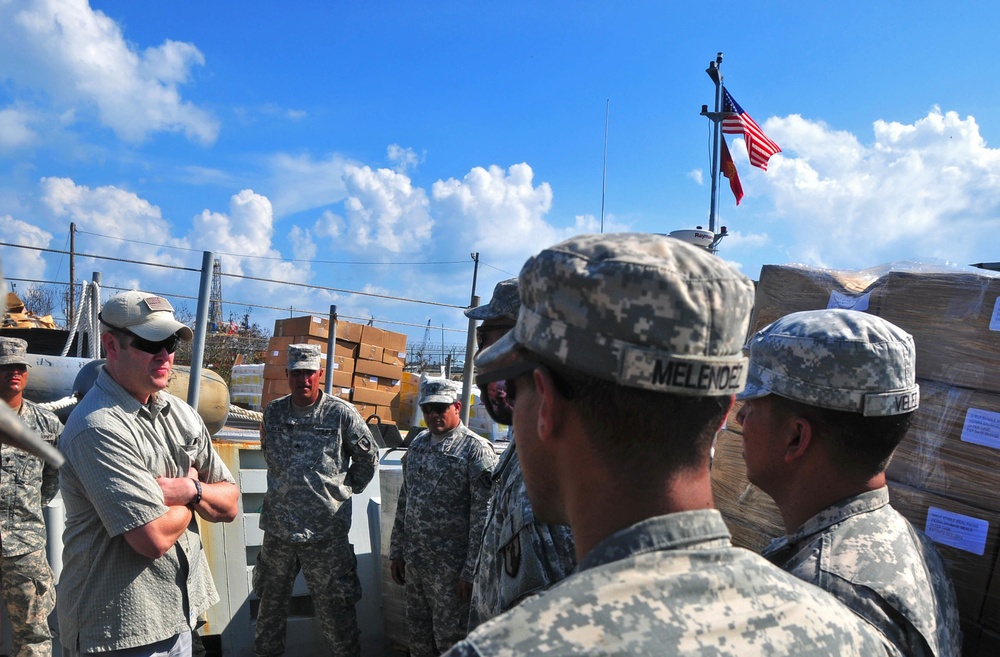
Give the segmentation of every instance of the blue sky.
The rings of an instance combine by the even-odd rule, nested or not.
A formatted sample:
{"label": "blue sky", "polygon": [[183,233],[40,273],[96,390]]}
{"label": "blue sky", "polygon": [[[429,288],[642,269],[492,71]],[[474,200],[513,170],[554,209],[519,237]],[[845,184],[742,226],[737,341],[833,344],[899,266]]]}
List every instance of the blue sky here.
{"label": "blue sky", "polygon": [[[996,3],[881,2],[874,3],[454,2],[333,2],[0,0],[0,242],[67,250],[70,221],[78,227],[77,251],[196,268],[205,249],[218,253],[228,273],[437,302],[441,307],[224,277],[225,314],[255,305],[250,318],[268,328],[287,308],[324,311],[334,302],[343,317],[366,318],[421,339],[424,326],[465,329],[461,310],[472,292],[472,252],[480,253],[478,292],[486,302],[496,281],[515,275],[526,257],[578,232],[599,232],[606,102],[610,99],[605,230],[659,232],[707,224],[709,201],[709,127],[699,108],[713,102],[713,85],[703,70],[721,49],[726,87],[783,150],[766,172],[750,168],[742,138],[728,138],[747,195],[737,209],[726,185],[720,191],[721,224],[730,230],[718,253],[756,279],[762,265],[795,262],[852,270],[925,257],[963,264],[1000,260],[1000,92],[989,76],[998,60]],[[195,296],[199,281],[194,273],[77,258],[77,281],[99,270],[106,286]],[[0,246],[3,269],[9,278],[68,281],[68,257]],[[464,342],[461,332],[447,330],[447,343]]]}

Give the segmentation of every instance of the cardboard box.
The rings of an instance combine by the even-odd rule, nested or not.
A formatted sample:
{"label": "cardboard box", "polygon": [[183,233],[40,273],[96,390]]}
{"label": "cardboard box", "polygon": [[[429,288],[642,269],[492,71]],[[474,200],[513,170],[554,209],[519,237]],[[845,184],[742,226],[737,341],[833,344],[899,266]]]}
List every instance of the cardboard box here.
{"label": "cardboard box", "polygon": [[281,363],[279,364],[266,364],[264,370],[264,380],[287,380],[285,363]]}
{"label": "cardboard box", "polygon": [[361,342],[358,348],[357,359],[362,360],[368,360],[382,362],[384,350],[382,346]]}
{"label": "cardboard box", "polygon": [[333,388],[341,388],[349,390],[352,388],[353,382],[353,372],[334,370],[332,376],[332,384]]}
{"label": "cardboard box", "polygon": [[386,364],[397,366],[405,366],[406,353],[405,351],[395,352],[386,347],[383,352],[382,362]]}
{"label": "cardboard box", "polygon": [[[330,337],[330,320],[325,317],[318,317],[314,315],[306,315],[306,316],[275,320],[274,325],[274,337],[300,336],[317,338],[325,340]],[[356,343],[361,342],[361,324],[337,320],[337,339]]]}
{"label": "cardboard box", "polygon": [[362,328],[364,327],[360,324],[339,320],[337,321],[337,339],[356,344],[361,342]]}
{"label": "cardboard box", "polygon": [[353,358],[337,355],[335,355],[332,361],[329,365],[334,371],[347,373],[353,375],[355,365],[355,361]]}
{"label": "cardboard box", "polygon": [[364,325],[362,328],[360,342],[372,345],[383,346],[385,331],[370,325]]}
{"label": "cardboard box", "polygon": [[389,379],[398,380],[402,378],[403,370],[403,366],[391,365],[380,362],[365,360],[358,360],[355,364],[355,372],[358,374],[366,374]]}
{"label": "cardboard box", "polygon": [[351,399],[354,403],[361,403],[372,404],[380,406],[388,406],[398,399],[399,393],[380,390],[376,388],[368,388],[355,386]]}
{"label": "cardboard box", "polygon": [[920,380],[921,400],[909,432],[895,452],[887,470],[890,479],[988,510],[1000,511],[1000,487],[995,484],[1000,461],[1000,395]]}
{"label": "cardboard box", "polygon": [[917,528],[921,530],[932,540],[946,562],[955,587],[960,615],[964,621],[978,621],[983,611],[1000,547],[1000,513],[984,510],[931,493],[894,482],[889,482],[891,504]]}
{"label": "cardboard box", "polygon": [[326,339],[329,335],[329,321],[325,318],[314,316],[303,316],[292,318],[276,320],[275,324],[274,333],[274,337],[301,336],[307,336],[322,339]]}
{"label": "cardboard box", "polygon": [[883,268],[859,271],[836,271],[793,265],[776,266],[768,265],[762,268],[751,324],[752,332],[791,312],[832,307],[856,309],[885,318],[913,335],[917,348],[917,375],[921,378],[969,388],[1000,392],[1000,273],[970,268],[950,268],[899,262]]}
{"label": "cardboard box", "polygon": [[406,334],[393,332],[389,331],[385,331],[383,337],[382,345],[386,350],[400,355],[405,354],[407,345],[407,338]]}

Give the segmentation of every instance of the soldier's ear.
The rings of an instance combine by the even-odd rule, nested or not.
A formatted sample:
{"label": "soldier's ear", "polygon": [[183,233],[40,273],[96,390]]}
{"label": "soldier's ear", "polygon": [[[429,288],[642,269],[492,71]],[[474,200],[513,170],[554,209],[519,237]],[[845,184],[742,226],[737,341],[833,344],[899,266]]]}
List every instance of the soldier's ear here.
{"label": "soldier's ear", "polygon": [[532,373],[535,386],[537,410],[536,417],[538,437],[547,443],[557,440],[565,423],[566,415],[570,410],[569,406],[570,402],[559,392],[549,370],[545,367],[538,367]]}
{"label": "soldier's ear", "polygon": [[805,457],[813,445],[814,435],[813,427],[809,419],[799,416],[791,416],[781,425],[782,436],[784,440],[784,461],[790,464]]}

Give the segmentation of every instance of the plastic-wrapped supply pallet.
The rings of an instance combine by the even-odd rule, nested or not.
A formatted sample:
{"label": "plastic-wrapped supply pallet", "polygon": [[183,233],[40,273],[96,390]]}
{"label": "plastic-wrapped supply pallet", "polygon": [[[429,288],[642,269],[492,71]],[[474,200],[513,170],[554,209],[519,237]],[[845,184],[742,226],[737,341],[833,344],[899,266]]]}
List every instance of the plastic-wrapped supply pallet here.
{"label": "plastic-wrapped supply pallet", "polygon": [[917,375],[921,378],[963,387],[1000,393],[1000,273],[967,267],[952,267],[935,263],[903,262],[860,271],[839,271],[794,265],[766,266],[762,268],[751,327],[755,331],[791,312],[828,308],[849,308],[880,316],[913,334],[918,351]]}
{"label": "plastic-wrapped supply pallet", "polygon": [[920,380],[921,394],[920,405],[907,436],[896,451],[887,471],[889,479],[948,498],[965,502],[986,510],[1000,511],[1000,486],[995,485],[997,474],[1000,470],[1000,395],[928,381]]}
{"label": "plastic-wrapped supply pallet", "polygon": [[[827,308],[850,308],[885,318],[913,335],[917,349],[916,369],[921,387],[921,403],[908,434],[897,450],[887,470],[892,505],[933,540],[947,562],[955,584],[965,637],[964,655],[987,655],[1000,635],[1000,488],[996,474],[1000,471],[1000,274],[991,271],[923,262],[902,262],[860,271],[839,271],[794,265],[766,266],[762,269],[750,333],[791,312]],[[728,430],[720,434],[713,465],[713,491],[737,543],[756,549],[783,530],[770,499],[746,483],[740,434],[733,412]]]}
{"label": "plastic-wrapped supply pallet", "polygon": [[231,373],[230,394],[231,403],[243,406],[252,410],[261,410],[261,401],[264,385],[264,372],[265,364],[243,364],[234,366]]}

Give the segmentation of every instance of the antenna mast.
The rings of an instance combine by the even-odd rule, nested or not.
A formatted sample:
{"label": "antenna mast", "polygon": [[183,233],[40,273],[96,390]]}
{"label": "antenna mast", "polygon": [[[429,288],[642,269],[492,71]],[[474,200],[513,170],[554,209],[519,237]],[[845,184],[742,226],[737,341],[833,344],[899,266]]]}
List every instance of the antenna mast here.
{"label": "antenna mast", "polygon": [[723,60],[723,52],[718,52],[715,60],[710,62],[706,72],[715,84],[715,98],[714,111],[709,113],[707,105],[702,105],[701,115],[706,116],[713,124],[713,132],[711,162],[711,197],[709,217],[709,229],[715,236],[709,250],[713,253],[717,253],[719,243],[726,234],[725,230],[715,235],[718,206],[718,185],[720,173],[720,157],[721,121],[731,113],[722,111],[722,101],[723,79],[721,72],[721,64]]}

